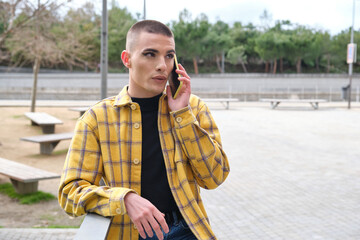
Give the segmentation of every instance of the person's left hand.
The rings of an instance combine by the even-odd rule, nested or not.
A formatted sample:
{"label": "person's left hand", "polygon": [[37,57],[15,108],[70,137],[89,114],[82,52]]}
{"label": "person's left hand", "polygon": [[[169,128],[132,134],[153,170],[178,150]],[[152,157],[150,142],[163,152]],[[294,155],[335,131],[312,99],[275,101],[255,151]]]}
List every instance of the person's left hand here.
{"label": "person's left hand", "polygon": [[168,97],[168,104],[171,111],[175,111],[179,110],[188,106],[189,100],[191,93],[191,85],[190,78],[187,73],[183,66],[179,63],[179,71],[177,68],[176,72],[182,76],[178,78],[183,83],[182,87],[176,99],[173,99],[170,88],[170,86],[167,86],[166,92]]}

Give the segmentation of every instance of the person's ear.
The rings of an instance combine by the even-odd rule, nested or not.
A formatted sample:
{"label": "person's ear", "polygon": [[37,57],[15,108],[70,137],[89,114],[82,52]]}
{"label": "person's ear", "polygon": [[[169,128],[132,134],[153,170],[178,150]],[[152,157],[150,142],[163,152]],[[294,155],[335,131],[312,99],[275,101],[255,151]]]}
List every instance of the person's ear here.
{"label": "person's ear", "polygon": [[127,50],[123,50],[122,55],[121,53],[121,58],[123,63],[125,67],[130,68],[131,66],[130,59],[130,55],[128,51]]}

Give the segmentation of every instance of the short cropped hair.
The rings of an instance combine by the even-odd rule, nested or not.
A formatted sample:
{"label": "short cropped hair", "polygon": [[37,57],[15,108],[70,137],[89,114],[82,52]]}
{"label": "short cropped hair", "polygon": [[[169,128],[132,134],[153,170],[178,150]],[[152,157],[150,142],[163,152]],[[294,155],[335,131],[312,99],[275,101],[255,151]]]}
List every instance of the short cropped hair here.
{"label": "short cropped hair", "polygon": [[144,20],[136,23],[130,28],[127,34],[126,41],[126,50],[130,50],[136,40],[136,39],[141,32],[145,32],[150,33],[159,34],[170,37],[174,37],[172,32],[169,27],[162,23],[158,21],[152,20]]}

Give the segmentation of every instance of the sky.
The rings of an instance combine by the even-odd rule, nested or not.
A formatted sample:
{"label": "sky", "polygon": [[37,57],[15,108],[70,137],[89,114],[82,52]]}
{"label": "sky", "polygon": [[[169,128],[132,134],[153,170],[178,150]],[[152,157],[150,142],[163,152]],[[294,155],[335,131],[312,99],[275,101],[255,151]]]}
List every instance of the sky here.
{"label": "sky", "polygon": [[[199,14],[203,13],[207,15],[210,22],[215,23],[218,19],[230,24],[236,22],[240,22],[244,25],[251,22],[255,25],[261,25],[260,17],[263,13],[265,9],[271,17],[272,21],[271,27],[277,20],[290,20],[291,22],[326,31],[329,31],[331,35],[335,35],[352,26],[353,9],[355,9],[355,14],[354,29],[360,29],[360,0],[355,0],[355,8],[353,8],[353,0],[303,0],[299,1],[289,0],[194,0],[183,0],[179,1],[167,0],[146,0],[146,18],[160,21],[167,24],[173,20],[178,20],[179,13],[185,8],[191,13],[194,20]],[[143,14],[143,8],[144,0],[116,0],[117,5],[122,8],[126,7],[135,17],[137,12]],[[79,7],[87,0],[73,0],[71,4],[74,8]],[[99,10],[99,15],[101,12],[103,0],[91,0]],[[109,5],[112,0],[107,0]]]}

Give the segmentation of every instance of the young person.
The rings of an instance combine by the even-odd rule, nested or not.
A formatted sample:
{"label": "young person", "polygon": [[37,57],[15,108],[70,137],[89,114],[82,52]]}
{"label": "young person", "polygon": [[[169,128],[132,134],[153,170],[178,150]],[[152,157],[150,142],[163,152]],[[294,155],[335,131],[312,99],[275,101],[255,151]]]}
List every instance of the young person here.
{"label": "young person", "polygon": [[[69,215],[78,216],[91,212],[112,217],[107,239],[122,239],[126,240],[149,239],[216,239],[211,227],[201,199],[199,187],[212,190],[224,182],[229,172],[229,164],[222,147],[218,129],[206,104],[197,97],[191,94],[191,81],[183,66],[179,65],[179,80],[183,82],[183,86],[177,98],[173,99],[170,89],[166,84],[174,66],[175,43],[173,34],[167,26],[157,21],[145,20],[133,25],[127,34],[126,47],[121,56],[123,63],[129,70],[129,84],[116,96],[105,99],[94,105],[78,120],[66,160],[59,189],[59,204]],[[101,178],[105,182],[105,186],[99,186]]]}

